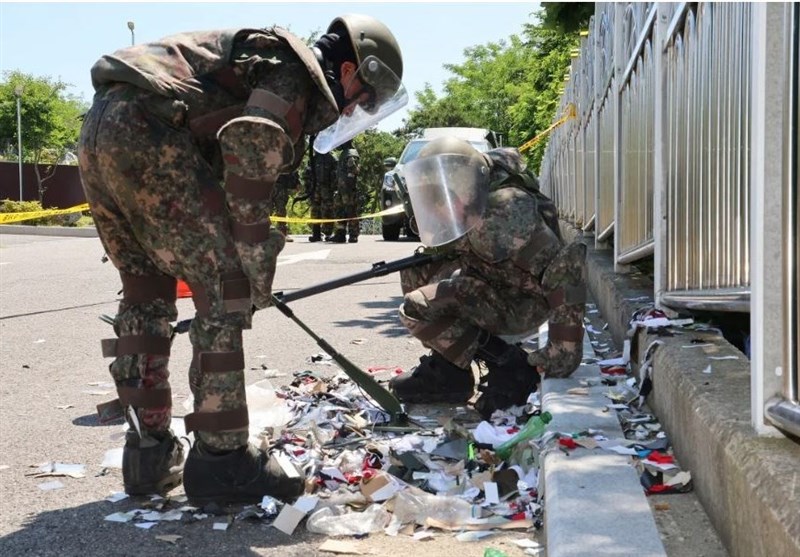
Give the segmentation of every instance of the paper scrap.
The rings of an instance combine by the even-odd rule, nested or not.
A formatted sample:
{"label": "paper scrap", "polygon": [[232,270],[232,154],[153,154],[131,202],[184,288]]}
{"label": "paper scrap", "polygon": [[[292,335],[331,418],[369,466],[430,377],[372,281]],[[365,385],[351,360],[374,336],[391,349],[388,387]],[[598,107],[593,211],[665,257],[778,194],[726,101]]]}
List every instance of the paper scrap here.
{"label": "paper scrap", "polygon": [[64,484],[57,480],[52,480],[54,481],[46,482],[38,484],[39,489],[46,491],[64,488]]}
{"label": "paper scrap", "polygon": [[39,472],[35,477],[62,476],[67,476],[75,478],[81,478],[85,477],[85,465],[79,464],[69,464],[58,462],[49,462],[38,466]]}
{"label": "paper scrap", "polygon": [[358,543],[347,540],[338,540],[328,539],[318,549],[322,551],[339,554],[351,554],[360,555],[366,553],[358,547]]}
{"label": "paper scrap", "polygon": [[691,480],[691,476],[690,472],[686,471],[681,471],[664,483],[668,486],[683,485],[687,485]]}
{"label": "paper scrap", "polygon": [[225,531],[229,528],[229,523],[225,522],[216,522],[214,523],[213,524],[213,530]]}
{"label": "paper scrap", "polygon": [[495,534],[495,531],[485,530],[478,531],[468,531],[459,533],[455,537],[457,541],[462,542],[470,542],[477,541],[484,538]]}
{"label": "paper scrap", "polygon": [[291,535],[306,513],[298,509],[292,505],[285,505],[272,524],[272,526],[286,534]]}
{"label": "paper scrap", "polygon": [[129,497],[129,495],[123,492],[115,492],[105,498],[105,500],[114,503],[118,502],[125,499]]}
{"label": "paper scrap", "polygon": [[134,524],[135,527],[143,529],[149,529],[156,525],[158,523],[156,522],[140,522]]}
{"label": "paper scrap", "polygon": [[525,549],[529,548],[534,549],[539,549],[543,548],[542,544],[531,539],[523,538],[524,539],[512,540],[512,544],[513,543],[522,548]]}
{"label": "paper scrap", "polygon": [[486,502],[493,504],[499,504],[500,501],[499,498],[498,486],[496,482],[490,482],[488,481],[483,484]]}
{"label": "paper scrap", "polygon": [[174,544],[172,545],[177,544],[175,543],[183,537],[179,535],[156,535],[155,539],[169,543]]}
{"label": "paper scrap", "polygon": [[120,522],[124,523],[128,522],[132,520],[134,516],[134,512],[115,512],[105,517],[104,520],[114,522]]}

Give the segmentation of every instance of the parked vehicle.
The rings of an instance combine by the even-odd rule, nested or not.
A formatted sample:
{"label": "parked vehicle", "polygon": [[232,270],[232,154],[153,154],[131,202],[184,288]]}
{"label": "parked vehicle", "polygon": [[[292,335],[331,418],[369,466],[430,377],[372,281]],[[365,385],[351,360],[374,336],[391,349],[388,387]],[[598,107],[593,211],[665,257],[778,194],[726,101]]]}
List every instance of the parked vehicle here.
{"label": "parked vehicle", "polygon": [[448,127],[450,128],[427,128],[418,136],[411,139],[404,149],[394,168],[385,173],[380,195],[381,207],[385,209],[402,204],[406,212],[382,217],[382,231],[383,239],[387,241],[395,241],[399,239],[402,231],[406,237],[417,239],[418,233],[413,216],[413,209],[411,205],[402,171],[404,165],[416,159],[421,149],[430,141],[439,137],[452,136],[469,141],[479,152],[485,152],[501,145],[498,135],[490,130],[481,128]]}

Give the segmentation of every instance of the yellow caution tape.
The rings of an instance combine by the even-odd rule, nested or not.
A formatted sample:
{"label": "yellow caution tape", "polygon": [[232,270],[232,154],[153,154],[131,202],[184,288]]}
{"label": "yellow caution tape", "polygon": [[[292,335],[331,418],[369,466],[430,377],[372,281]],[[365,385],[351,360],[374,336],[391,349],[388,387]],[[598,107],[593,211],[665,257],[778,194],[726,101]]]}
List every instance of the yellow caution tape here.
{"label": "yellow caution tape", "polygon": [[[84,204],[65,209],[51,209],[36,211],[9,213],[0,213],[0,224],[6,224],[50,216],[75,213],[77,212],[90,211],[89,204]],[[314,224],[366,219],[398,214],[404,212],[404,208],[401,204],[379,212],[356,217],[339,219],[322,219],[291,217],[270,216],[270,220],[274,222],[295,223],[307,223]]]}
{"label": "yellow caution tape", "polygon": [[48,209],[36,211],[5,213],[0,213],[0,224],[7,224],[51,216],[75,213],[89,210],[89,205],[87,204],[80,205],[65,209]]}
{"label": "yellow caution tape", "polygon": [[574,103],[569,103],[565,109],[565,113],[564,116],[538,135],[519,147],[519,151],[522,153],[531,148],[553,130],[567,121],[576,117],[577,117],[577,111]]}
{"label": "yellow caution tape", "polygon": [[290,217],[271,216],[270,220],[274,222],[291,223],[307,223],[312,224],[325,223],[340,222],[373,218],[397,214],[404,212],[404,209],[402,205],[397,205],[379,212],[356,217],[337,219],[322,219],[312,218]]}

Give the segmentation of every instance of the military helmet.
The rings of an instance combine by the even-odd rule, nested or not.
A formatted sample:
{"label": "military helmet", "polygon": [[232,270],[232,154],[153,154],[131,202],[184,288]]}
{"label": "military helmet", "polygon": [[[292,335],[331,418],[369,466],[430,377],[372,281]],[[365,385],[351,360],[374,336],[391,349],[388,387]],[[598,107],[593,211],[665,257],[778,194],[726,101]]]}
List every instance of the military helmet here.
{"label": "military helmet", "polygon": [[398,80],[402,80],[403,70],[403,64],[400,48],[393,34],[384,24],[373,17],[361,14],[346,14],[334,19],[328,27],[327,33],[333,32],[339,23],[343,25],[348,32],[356,57],[356,66],[360,66],[367,57],[374,56],[381,60],[397,76]]}
{"label": "military helmet", "polygon": [[473,147],[470,143],[465,140],[450,136],[446,136],[430,140],[420,151],[417,158],[422,159],[439,155],[462,155],[468,158],[470,162],[479,165],[486,165],[485,157]]}

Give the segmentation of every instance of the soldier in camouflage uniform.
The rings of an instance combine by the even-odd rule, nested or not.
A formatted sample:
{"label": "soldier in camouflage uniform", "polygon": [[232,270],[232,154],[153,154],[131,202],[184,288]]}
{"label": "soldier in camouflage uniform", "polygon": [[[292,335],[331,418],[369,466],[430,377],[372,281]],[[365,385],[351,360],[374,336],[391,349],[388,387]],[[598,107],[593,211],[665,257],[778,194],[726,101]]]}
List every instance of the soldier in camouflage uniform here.
{"label": "soldier in camouflage uniform", "polygon": [[[471,165],[488,178],[480,187],[488,191],[483,212],[462,235],[442,245],[428,233],[434,225],[425,225],[417,214],[423,243],[452,256],[447,260],[401,272],[401,285],[405,295],[399,316],[410,332],[432,350],[413,371],[392,380],[391,387],[401,400],[409,402],[463,402],[472,397],[475,383],[470,364],[475,360],[483,361],[489,371],[475,407],[487,419],[494,410],[524,403],[539,382],[540,373],[554,377],[567,377],[578,367],[582,357],[583,321],[585,301],[585,245],[578,243],[565,245],[559,232],[556,207],[539,191],[536,179],[528,173],[517,149],[500,148],[479,155],[468,143],[451,137],[434,140],[421,151],[418,161],[443,157],[463,168]],[[519,346],[507,344],[499,335],[520,335],[535,330],[546,321],[549,327],[548,342],[544,349],[528,354]],[[414,207],[418,207],[413,166],[404,169]],[[441,168],[441,162],[431,162],[430,169]]]}
{"label": "soldier in camouflage uniform", "polygon": [[[304,186],[309,196],[311,218],[317,219],[334,219],[334,197],[336,185],[336,176],[337,158],[331,153],[320,154],[316,152],[305,169],[304,178]],[[333,235],[333,222],[311,224],[312,234],[309,238],[310,243],[330,239]]]}
{"label": "soldier in camouflage uniform", "polygon": [[352,220],[340,220],[336,222],[334,235],[331,241],[338,243],[348,242],[357,243],[360,230],[360,223],[357,219],[359,211],[358,179],[360,158],[358,152],[352,144],[352,140],[342,145],[338,160],[337,171],[336,194],[334,199],[335,215],[337,219],[354,219]]}
{"label": "soldier in camouflage uniform", "polygon": [[[298,173],[296,170],[286,174],[282,174],[278,177],[272,197],[273,215],[281,217],[287,217],[287,204],[292,193],[297,193],[299,186],[299,180]],[[277,224],[277,228],[284,236],[287,242],[293,242],[293,240],[289,235],[289,228],[288,223],[281,222]]]}
{"label": "soldier in camouflage uniform", "polygon": [[[90,70],[96,95],[83,123],[79,144],[79,163],[83,185],[102,244],[121,276],[123,293],[114,327],[117,338],[103,341],[103,355],[114,359],[109,368],[130,424],[123,453],[123,480],[127,494],[164,493],[183,481],[188,498],[195,504],[259,501],[267,494],[287,500],[301,494],[305,486],[301,472],[281,465],[277,456],[248,444],[248,412],[245,394],[242,331],[251,326],[252,307],[269,306],[277,256],[284,244],[284,235],[269,224],[273,186],[279,175],[294,171],[302,155],[306,134],[318,134],[328,151],[374,123],[367,118],[402,105],[407,96],[401,82],[402,60],[395,38],[384,25],[368,16],[348,15],[335,19],[312,48],[281,27],[185,33],[104,55]],[[184,418],[187,432],[194,432],[195,439],[182,470],[183,448],[170,429],[172,403],[168,367],[178,277],[191,285],[196,312],[189,333],[194,355],[188,374],[195,410]]]}

